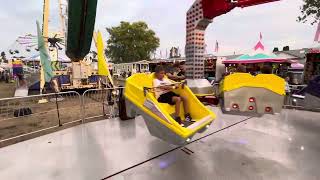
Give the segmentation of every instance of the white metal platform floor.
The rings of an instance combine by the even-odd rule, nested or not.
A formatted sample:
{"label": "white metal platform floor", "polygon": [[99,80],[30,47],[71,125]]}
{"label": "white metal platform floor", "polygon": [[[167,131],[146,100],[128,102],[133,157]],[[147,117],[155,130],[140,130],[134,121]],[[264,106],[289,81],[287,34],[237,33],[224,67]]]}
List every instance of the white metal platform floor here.
{"label": "white metal platform floor", "polygon": [[312,180],[320,179],[320,118],[319,113],[289,110],[285,110],[279,115],[274,116],[268,115],[258,118],[227,115],[221,114],[220,109],[214,108],[218,118],[207,132],[194,137],[193,142],[182,149],[171,146],[154,137],[150,136],[144,122],[141,118],[124,122],[117,119],[112,119],[85,124],[13,145],[0,149],[0,180],[11,180],[30,179],[35,180],[95,180],[99,179],[126,180],[153,180],[174,179],[178,180],[223,179],[251,180],[266,179],[291,179]]}

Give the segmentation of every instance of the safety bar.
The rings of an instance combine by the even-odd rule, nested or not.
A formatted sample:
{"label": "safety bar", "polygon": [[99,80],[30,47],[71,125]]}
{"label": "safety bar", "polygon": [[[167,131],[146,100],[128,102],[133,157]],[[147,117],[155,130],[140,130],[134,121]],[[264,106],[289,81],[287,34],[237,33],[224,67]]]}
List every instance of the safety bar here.
{"label": "safety bar", "polygon": [[144,95],[145,97],[149,90],[151,90],[158,89],[158,88],[170,86],[181,85],[182,89],[184,89],[184,88],[187,83],[186,81],[181,81],[183,82],[177,82],[165,85],[163,85],[155,87],[149,88],[151,87],[143,87]]}

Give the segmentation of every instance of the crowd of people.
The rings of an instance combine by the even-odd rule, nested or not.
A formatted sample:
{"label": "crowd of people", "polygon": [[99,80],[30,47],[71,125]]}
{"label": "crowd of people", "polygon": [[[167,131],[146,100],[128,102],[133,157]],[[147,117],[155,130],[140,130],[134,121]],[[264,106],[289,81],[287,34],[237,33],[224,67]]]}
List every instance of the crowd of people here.
{"label": "crowd of people", "polygon": [[10,74],[11,73],[7,70],[3,70],[5,71],[0,72],[0,82],[4,82],[9,83],[10,81],[10,77],[11,79]]}

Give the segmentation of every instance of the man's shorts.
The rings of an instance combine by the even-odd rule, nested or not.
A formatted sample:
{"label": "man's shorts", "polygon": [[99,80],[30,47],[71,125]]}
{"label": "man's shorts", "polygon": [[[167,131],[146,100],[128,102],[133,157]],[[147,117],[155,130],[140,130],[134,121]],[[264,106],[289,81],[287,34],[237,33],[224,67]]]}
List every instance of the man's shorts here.
{"label": "man's shorts", "polygon": [[174,103],[172,99],[174,97],[178,97],[180,96],[175,93],[170,91],[171,92],[168,92],[164,94],[160,95],[159,99],[158,97],[158,102],[162,103],[166,103],[171,105],[175,105],[175,101]]}

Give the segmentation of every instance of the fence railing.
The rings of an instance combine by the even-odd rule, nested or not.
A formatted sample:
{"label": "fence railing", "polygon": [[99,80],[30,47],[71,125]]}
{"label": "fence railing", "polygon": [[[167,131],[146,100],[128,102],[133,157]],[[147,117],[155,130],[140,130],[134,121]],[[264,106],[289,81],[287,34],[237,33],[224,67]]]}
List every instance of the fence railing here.
{"label": "fence railing", "polygon": [[119,91],[123,91],[124,90],[123,86],[118,88],[94,89],[91,89],[84,92],[82,96],[83,104],[82,102],[83,108],[83,119],[84,121],[88,119],[104,116],[110,117],[110,118],[118,116],[118,103],[120,98],[120,94],[123,94]]}
{"label": "fence railing", "polygon": [[[83,123],[91,119],[102,118],[112,118],[118,116],[118,103],[124,88],[109,88],[105,89],[93,89],[85,91],[82,95],[75,91],[58,93],[28,96],[29,97],[19,97],[0,99],[0,147],[10,140],[14,140],[14,142],[19,142],[19,138],[24,137],[31,134],[35,134],[41,132],[48,132],[46,130],[58,128],[62,126],[77,123]],[[311,110],[304,107],[304,99],[300,97],[295,97],[289,94],[286,99],[284,108],[292,108],[306,110]],[[219,85],[215,83],[214,88],[217,94],[219,90]],[[320,111],[320,109],[310,109],[314,111]]]}
{"label": "fence railing", "polygon": [[75,92],[64,92],[62,93],[58,93],[38,95],[31,96],[25,97],[19,97],[0,99],[0,142],[2,142],[17,137],[52,128],[61,126],[70,123],[81,120],[81,97],[79,93]]}
{"label": "fence railing", "polygon": [[4,142],[5,142],[37,133],[41,134],[42,131],[45,131],[74,123],[83,123],[87,120],[95,118],[110,118],[118,116],[118,110],[117,110],[119,99],[120,91],[123,91],[123,88],[111,88],[109,89],[93,89],[85,91],[82,95],[75,91],[38,95],[0,99],[0,148]]}

